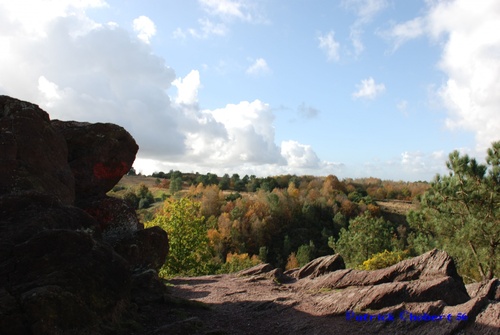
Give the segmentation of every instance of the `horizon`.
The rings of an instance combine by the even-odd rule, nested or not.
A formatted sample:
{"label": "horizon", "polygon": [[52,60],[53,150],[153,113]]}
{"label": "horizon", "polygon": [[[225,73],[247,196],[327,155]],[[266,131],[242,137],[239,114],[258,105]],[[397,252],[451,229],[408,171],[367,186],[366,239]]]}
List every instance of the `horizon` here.
{"label": "horizon", "polygon": [[491,143],[500,139],[500,94],[500,59],[495,56],[500,50],[500,7],[495,0],[476,2],[468,0],[414,1],[375,0],[303,1],[288,2],[256,0],[123,1],[109,0],[34,1],[0,0],[0,93],[37,104],[53,119],[116,123],[129,131],[140,146],[134,168],[144,174],[174,170],[205,173],[268,176],[288,175],[336,176],[340,179],[374,178],[397,181],[430,181],[438,174],[447,174],[445,162],[452,151],[457,150],[482,162]]}

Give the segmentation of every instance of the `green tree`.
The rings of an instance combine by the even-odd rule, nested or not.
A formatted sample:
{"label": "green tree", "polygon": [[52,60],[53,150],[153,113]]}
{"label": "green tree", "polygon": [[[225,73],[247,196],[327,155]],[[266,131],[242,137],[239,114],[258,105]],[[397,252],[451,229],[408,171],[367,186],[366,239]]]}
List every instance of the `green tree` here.
{"label": "green tree", "polygon": [[428,249],[436,246],[448,251],[457,262],[459,270],[462,274],[477,280],[489,279],[499,275],[500,263],[499,247],[500,243],[500,142],[495,142],[487,151],[486,164],[478,164],[475,159],[455,151],[450,154],[446,165],[449,171],[447,176],[437,175],[432,183],[430,189],[421,197],[421,209],[417,212],[409,213],[408,220],[414,231],[411,241],[414,249]]}
{"label": "green tree", "polygon": [[207,232],[207,227],[204,222],[204,217],[200,215],[200,204],[187,198],[183,198],[178,200],[167,200],[163,207],[153,220],[146,223],[145,227],[159,226],[168,233],[170,250],[165,263],[160,272],[162,276],[185,275],[200,275],[210,273],[209,269],[211,257]]}
{"label": "green tree", "polygon": [[218,186],[220,190],[225,190],[229,189],[230,185],[230,178],[228,174],[224,174],[222,178],[220,180]]}
{"label": "green tree", "polygon": [[328,242],[329,246],[336,252],[342,255],[348,267],[355,267],[360,265],[375,254],[387,250],[391,250],[391,240],[394,230],[391,223],[381,218],[372,217],[368,211],[363,214],[351,220],[348,229],[342,228],[337,241],[331,236]]}
{"label": "green tree", "polygon": [[296,254],[296,258],[300,267],[304,266],[308,263],[314,258],[315,246],[313,242],[314,241],[310,241],[309,245],[305,244],[300,246]]}
{"label": "green tree", "polygon": [[171,178],[169,190],[171,194],[173,194],[182,189],[182,178],[178,177],[176,177],[172,179]]}
{"label": "green tree", "polygon": [[137,207],[139,209],[147,208],[149,207],[155,202],[153,194],[145,184],[140,184],[139,188],[136,193],[137,195],[138,202]]}

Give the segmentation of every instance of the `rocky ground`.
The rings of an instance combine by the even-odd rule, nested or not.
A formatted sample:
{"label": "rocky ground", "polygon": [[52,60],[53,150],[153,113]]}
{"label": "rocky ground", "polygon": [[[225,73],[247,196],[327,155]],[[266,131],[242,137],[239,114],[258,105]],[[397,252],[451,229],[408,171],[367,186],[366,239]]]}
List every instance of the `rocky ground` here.
{"label": "rocky ground", "polygon": [[265,264],[236,274],[176,278],[169,281],[169,294],[165,304],[159,304],[148,310],[147,327],[133,334],[455,334],[500,334],[500,288],[498,280],[465,286],[454,272],[453,260],[443,252],[435,250],[416,258],[402,262],[389,268],[371,272],[337,269],[338,264],[332,267],[334,255],[316,260],[300,270],[285,275]]}

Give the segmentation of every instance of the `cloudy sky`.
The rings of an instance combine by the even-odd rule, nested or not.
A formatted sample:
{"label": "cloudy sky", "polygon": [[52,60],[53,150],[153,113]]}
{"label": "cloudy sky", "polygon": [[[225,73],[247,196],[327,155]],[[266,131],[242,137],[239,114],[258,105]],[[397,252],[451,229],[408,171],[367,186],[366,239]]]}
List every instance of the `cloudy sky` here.
{"label": "cloudy sky", "polygon": [[340,177],[374,177],[397,180],[431,180],[436,173],[446,173],[444,163],[450,151],[457,149],[483,160],[489,143],[500,138],[500,0],[292,0],[32,0],[0,0],[0,93],[37,103],[55,119],[115,123],[127,128],[141,147],[134,167],[144,173],[177,169],[186,172],[270,175],[288,174],[336,175]]}

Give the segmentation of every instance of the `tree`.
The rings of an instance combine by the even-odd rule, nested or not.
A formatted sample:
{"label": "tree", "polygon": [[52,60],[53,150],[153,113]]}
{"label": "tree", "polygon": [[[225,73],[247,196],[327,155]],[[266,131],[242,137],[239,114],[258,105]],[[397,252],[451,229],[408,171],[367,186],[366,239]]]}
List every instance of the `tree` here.
{"label": "tree", "polygon": [[146,223],[145,227],[159,226],[168,233],[170,250],[165,263],[160,272],[163,276],[184,275],[200,275],[208,273],[209,262],[211,258],[208,235],[208,229],[204,222],[204,217],[200,215],[200,204],[187,198],[183,198],[178,200],[167,200],[163,207],[153,220]]}
{"label": "tree", "polygon": [[336,242],[332,236],[328,242],[329,246],[336,252],[342,255],[347,265],[351,267],[358,266],[375,254],[387,250],[391,250],[391,240],[394,230],[391,223],[381,218],[375,218],[370,215],[369,212],[365,212],[364,214],[353,219],[349,222],[349,229],[342,228]]}
{"label": "tree", "polygon": [[437,175],[431,184],[430,189],[421,197],[421,210],[408,214],[408,220],[415,232],[411,235],[414,248],[426,249],[437,246],[449,252],[455,259],[462,274],[475,279],[489,279],[499,275],[500,263],[499,249],[500,245],[500,142],[496,142],[487,150],[486,165],[478,164],[475,159],[455,151],[450,154],[446,165],[450,174],[446,176]]}
{"label": "tree", "polygon": [[230,178],[228,174],[224,174],[222,178],[220,180],[218,186],[220,189],[221,190],[225,190],[229,189],[230,185]]}
{"label": "tree", "polygon": [[128,173],[126,174],[129,176],[137,176],[137,173],[134,167],[131,167]]}
{"label": "tree", "polygon": [[171,194],[173,194],[182,189],[182,180],[180,177],[176,177],[172,179],[171,180],[169,190]]}
{"label": "tree", "polygon": [[305,244],[300,246],[296,254],[296,258],[300,267],[304,266],[305,265],[311,261],[314,257],[315,246],[313,242],[314,241],[310,241],[309,245]]}

